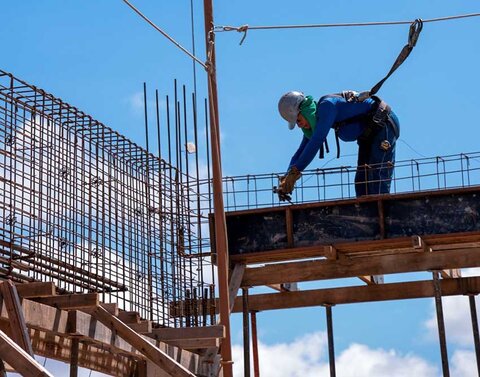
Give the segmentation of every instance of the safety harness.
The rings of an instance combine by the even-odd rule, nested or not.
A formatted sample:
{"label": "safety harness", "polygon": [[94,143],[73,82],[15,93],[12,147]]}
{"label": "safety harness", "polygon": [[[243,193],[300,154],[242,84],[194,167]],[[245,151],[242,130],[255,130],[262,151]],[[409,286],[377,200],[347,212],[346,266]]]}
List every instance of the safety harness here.
{"label": "safety harness", "polygon": [[[408,42],[402,49],[387,75],[383,78],[369,91],[359,93],[350,90],[324,96],[320,98],[319,103],[324,99],[328,97],[338,97],[343,98],[348,102],[362,102],[368,98],[372,98],[376,103],[371,112],[346,119],[340,122],[336,122],[333,127],[335,131],[335,135],[337,150],[337,159],[340,155],[340,146],[338,133],[340,128],[348,124],[359,122],[366,122],[367,126],[362,134],[357,140],[367,142],[380,128],[385,126],[391,109],[383,100],[376,96],[382,85],[407,58],[415,46],[417,42],[420,33],[423,27],[423,23],[421,19],[416,19],[410,26],[409,31]],[[327,140],[326,139],[320,148],[319,158],[324,158],[324,153],[329,151]],[[398,130],[395,129],[397,136],[398,138]],[[394,123],[392,127],[396,128]]]}

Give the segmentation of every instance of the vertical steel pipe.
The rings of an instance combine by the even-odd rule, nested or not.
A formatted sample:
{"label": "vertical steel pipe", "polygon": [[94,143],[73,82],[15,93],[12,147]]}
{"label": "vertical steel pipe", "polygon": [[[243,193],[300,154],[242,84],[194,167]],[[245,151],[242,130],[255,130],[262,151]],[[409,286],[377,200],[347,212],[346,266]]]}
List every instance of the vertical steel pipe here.
{"label": "vertical steel pipe", "polygon": [[242,304],[243,312],[243,336],[244,358],[244,377],[250,377],[250,338],[249,334],[250,326],[249,321],[248,298],[248,288],[242,288],[242,300],[243,306]]}
{"label": "vertical steel pipe", "polygon": [[253,363],[254,373],[254,377],[259,377],[260,375],[259,361],[258,352],[258,339],[257,330],[256,311],[251,311],[250,313],[251,317],[252,339]]}
{"label": "vertical steel pipe", "polygon": [[335,359],[334,342],[333,331],[332,310],[332,306],[327,304],[325,307],[326,311],[327,332],[328,340],[329,361],[330,369],[330,376],[332,377],[336,377]]}
{"label": "vertical steel pipe", "polygon": [[71,345],[70,366],[70,377],[77,377],[78,375],[78,369],[79,349],[79,339],[78,337],[74,337],[72,338],[71,339]]}
{"label": "vertical steel pipe", "polygon": [[479,330],[477,314],[476,308],[475,297],[474,295],[469,295],[470,310],[471,314],[472,326],[474,341],[475,351],[476,357],[477,371],[479,377],[480,375],[480,343]]}
{"label": "vertical steel pipe", "polygon": [[450,377],[448,361],[448,356],[446,340],[445,326],[443,313],[442,300],[442,296],[440,283],[439,272],[437,271],[432,272],[435,297],[436,310],[438,329],[440,346],[442,365],[443,377]]}
{"label": "vertical steel pipe", "polygon": [[226,227],[225,212],[223,200],[221,159],[220,146],[217,86],[215,72],[215,55],[213,25],[213,0],[204,0],[204,11],[205,33],[206,48],[208,52],[209,62],[208,83],[210,116],[213,177],[213,193],[215,228],[215,245],[217,256],[220,317],[221,324],[225,326],[225,337],[222,342],[221,351],[223,370],[224,377],[233,377],[230,325],[230,311],[228,281],[228,268],[229,264],[228,257],[227,231]]}

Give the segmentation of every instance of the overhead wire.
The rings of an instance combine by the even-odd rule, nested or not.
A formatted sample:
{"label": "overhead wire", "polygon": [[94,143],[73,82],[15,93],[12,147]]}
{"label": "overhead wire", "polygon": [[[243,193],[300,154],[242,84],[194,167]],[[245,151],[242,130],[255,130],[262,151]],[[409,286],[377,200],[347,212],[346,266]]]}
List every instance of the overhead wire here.
{"label": "overhead wire", "polygon": [[182,46],[175,40],[169,35],[154,23],[132,4],[127,0],[123,0],[128,6],[155,29],[159,32],[164,36],[176,46],[190,57],[205,68],[208,72],[209,66],[187,50],[187,49]]}
{"label": "overhead wire", "polygon": [[[335,23],[314,24],[292,25],[269,25],[251,26],[247,24],[239,26],[214,26],[214,32],[225,32],[232,31],[243,32],[244,34],[240,43],[241,45],[245,39],[248,30],[261,30],[284,29],[313,28],[349,27],[379,26],[396,25],[411,24],[415,21],[406,20],[402,21],[390,21],[368,22]],[[423,23],[437,22],[458,19],[474,17],[480,16],[480,13],[469,13],[471,14],[466,14],[442,17],[427,19],[422,19]]]}
{"label": "overhead wire", "polygon": [[[404,24],[411,24],[413,20],[403,21],[391,21],[369,22],[343,23],[310,24],[298,25],[285,25],[255,26],[243,25],[238,27],[232,26],[214,26],[214,32],[238,31],[243,32],[247,29],[250,30],[273,29],[309,28],[317,28],[340,27],[350,27],[373,26],[399,25]],[[470,14],[459,15],[427,19],[421,19],[425,23],[443,21],[457,19],[480,16],[480,13],[472,13]]]}

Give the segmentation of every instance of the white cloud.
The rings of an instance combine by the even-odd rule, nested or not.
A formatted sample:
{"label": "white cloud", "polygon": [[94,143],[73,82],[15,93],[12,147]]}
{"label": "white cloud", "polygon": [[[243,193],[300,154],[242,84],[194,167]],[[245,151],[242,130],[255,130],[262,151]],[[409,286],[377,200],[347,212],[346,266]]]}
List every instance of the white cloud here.
{"label": "white cloud", "polygon": [[[469,300],[467,296],[449,296],[442,298],[443,311],[445,324],[447,341],[463,347],[473,347],[473,342],[472,327],[470,311]],[[430,317],[425,321],[425,325],[428,331],[428,338],[438,340],[438,334],[436,312],[435,303],[432,298]],[[480,276],[480,268],[462,269],[462,276]],[[480,316],[478,297],[476,298],[477,308],[477,315]]]}
{"label": "white cloud", "polygon": [[451,361],[451,373],[452,377],[477,377],[478,373],[476,364],[475,360],[475,355],[473,351],[459,350],[454,352]]}
{"label": "white cloud", "polygon": [[[329,369],[327,339],[326,332],[316,332],[297,339],[290,343],[282,343],[271,345],[259,344],[259,351],[260,369],[262,377],[311,377],[325,375],[329,375]],[[419,357],[412,354],[403,355],[394,350],[372,349],[364,345],[354,343],[336,357],[336,368],[337,374],[343,377],[403,377],[411,376],[434,377],[438,376],[438,369]],[[243,376],[243,347],[236,344],[233,348],[233,355],[235,363],[234,372],[236,376]]]}

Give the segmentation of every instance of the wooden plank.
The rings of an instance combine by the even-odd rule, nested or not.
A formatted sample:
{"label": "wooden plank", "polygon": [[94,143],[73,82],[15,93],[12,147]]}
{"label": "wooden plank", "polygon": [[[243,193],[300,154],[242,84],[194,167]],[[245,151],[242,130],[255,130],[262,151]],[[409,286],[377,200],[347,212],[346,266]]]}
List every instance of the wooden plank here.
{"label": "wooden plank", "polygon": [[[361,286],[300,291],[250,295],[249,298],[249,309],[259,311],[327,305],[333,305],[407,299],[434,297],[434,288],[431,280],[411,282]],[[480,293],[480,277],[467,277],[469,278],[446,279],[441,279],[441,288],[443,296],[476,294]],[[239,298],[235,301],[234,312],[242,312],[242,300]]]}
{"label": "wooden plank", "polygon": [[[114,353],[110,348],[86,342],[80,342],[79,347],[78,366],[89,369],[94,371],[120,377],[131,377],[135,369],[135,358],[126,355],[122,353]],[[35,354],[44,357],[46,357],[68,363],[70,362],[71,354],[71,338],[59,336],[36,329],[30,329],[30,334]]]}
{"label": "wooden plank", "polygon": [[112,347],[114,351],[116,350],[133,356],[137,356],[136,350],[129,342],[118,336],[116,332],[111,329],[108,325],[102,323],[92,316],[81,311],[76,310],[68,312],[68,334],[88,338],[89,341],[93,341],[103,345]]}
{"label": "wooden plank", "polygon": [[371,275],[367,276],[359,276],[360,279],[366,283],[370,285],[375,284],[383,284],[384,282],[384,276],[382,275]]}
{"label": "wooden plank", "polygon": [[47,376],[54,377],[49,372],[30,355],[19,346],[2,331],[0,329],[0,355],[2,355],[2,359],[12,366],[18,373],[25,377],[34,377]]}
{"label": "wooden plank", "polygon": [[[243,254],[233,255],[230,256],[230,261],[236,263],[245,263],[245,264],[274,262],[308,258],[327,257],[325,250],[325,245],[320,245],[316,246],[305,246]],[[370,241],[345,242],[332,244],[338,252],[348,256],[364,252],[387,253],[398,250],[414,252],[418,252],[418,250],[413,249],[411,237],[398,237],[400,238]],[[471,232],[469,233],[463,233],[423,236],[422,239],[427,242],[432,249],[440,249],[441,247],[452,248],[456,243],[460,249],[467,243],[477,243],[480,239],[480,232]]]}
{"label": "wooden plank", "polygon": [[0,289],[2,293],[10,324],[12,339],[24,350],[33,357],[33,352],[31,343],[20,300],[15,285],[9,280],[2,282]]}
{"label": "wooden plank", "polygon": [[230,312],[231,312],[236,297],[238,293],[238,291],[241,285],[242,280],[246,266],[243,264],[237,263],[234,267],[233,271],[231,274],[229,285],[229,294]]}
{"label": "wooden plank", "polygon": [[117,318],[106,311],[106,310],[99,306],[95,311],[94,314],[97,319],[109,327],[115,330],[120,336],[126,340],[140,352],[166,372],[175,377],[195,377],[195,375],[182,365],[173,359],[165,353],[142,337]]}
{"label": "wooden plank", "polygon": [[185,350],[194,350],[207,349],[220,346],[220,340],[212,338],[207,338],[205,339],[191,339],[175,340],[171,340],[165,341],[167,344],[175,346]]}
{"label": "wooden plank", "polygon": [[152,332],[152,321],[146,320],[142,320],[144,321],[140,321],[140,323],[128,323],[127,325],[136,332],[142,334],[148,334]]}
{"label": "wooden plank", "polygon": [[19,296],[23,298],[41,297],[45,297],[52,296],[56,294],[56,290],[54,282],[31,282],[29,283],[20,283],[15,285]]}
{"label": "wooden plank", "polygon": [[441,276],[446,279],[449,278],[457,278],[461,277],[461,270],[459,269],[446,269],[448,270],[444,270],[440,271]]}
{"label": "wooden plank", "polygon": [[211,326],[201,327],[179,328],[161,328],[153,329],[151,333],[147,335],[161,341],[179,340],[190,339],[203,339],[224,338],[225,334],[225,327],[222,325],[213,325]]}
{"label": "wooden plank", "polygon": [[101,306],[106,310],[113,315],[118,316],[119,312],[118,304],[116,303],[100,303],[100,307]]}
{"label": "wooden plank", "polygon": [[34,301],[42,303],[59,309],[72,310],[86,308],[91,307],[95,308],[99,303],[98,293],[88,293],[86,294],[75,294],[57,295],[39,298],[35,298]]}
{"label": "wooden plank", "polygon": [[[23,314],[28,327],[34,327],[48,331],[67,334],[67,328],[68,312],[64,311],[39,303],[26,299],[24,299],[22,303]],[[9,320],[7,310],[5,304],[2,304],[0,319],[8,321]]]}
{"label": "wooden plank", "polygon": [[408,272],[434,270],[442,270],[452,268],[480,267],[480,248],[469,248],[464,249],[445,250],[428,253],[413,253],[397,255],[377,256],[366,258],[330,260],[319,260],[285,263],[281,263],[254,268],[246,268],[241,286],[256,286],[288,282],[298,282],[352,277],[368,275],[377,275]]}
{"label": "wooden plank", "polygon": [[136,323],[136,324],[140,323],[141,319],[140,315],[138,312],[130,311],[124,311],[120,310],[118,314],[118,318],[124,323],[130,324],[132,323]]}
{"label": "wooden plank", "polygon": [[[126,341],[112,332],[110,328],[101,323],[88,314],[80,311],[73,311],[69,312],[52,307],[44,304],[25,299],[23,301],[23,312],[26,324],[29,328],[34,328],[51,333],[67,336],[73,335],[82,336],[107,348],[115,350],[138,357],[139,355],[135,349]],[[5,305],[2,305],[0,320],[9,321],[9,319]]]}

